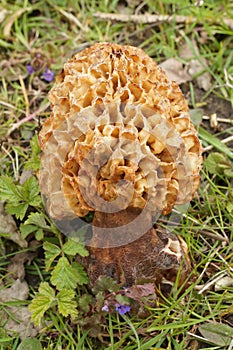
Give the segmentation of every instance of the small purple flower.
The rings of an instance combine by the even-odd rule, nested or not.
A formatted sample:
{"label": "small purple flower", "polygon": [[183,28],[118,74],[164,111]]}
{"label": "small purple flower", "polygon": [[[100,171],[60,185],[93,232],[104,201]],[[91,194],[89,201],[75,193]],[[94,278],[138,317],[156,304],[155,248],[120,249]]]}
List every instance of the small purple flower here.
{"label": "small purple flower", "polygon": [[107,305],[104,305],[101,310],[104,311],[109,312],[109,309]]}
{"label": "small purple flower", "polygon": [[115,307],[117,312],[121,315],[122,315],[130,311],[130,309],[131,309],[129,305],[116,304],[116,305]]}
{"label": "small purple flower", "polygon": [[26,68],[29,75],[31,75],[34,71],[34,67],[31,65],[27,65]]}
{"label": "small purple flower", "polygon": [[47,82],[51,82],[53,80],[54,76],[54,73],[49,69],[47,67],[43,74],[44,81],[45,79]]}

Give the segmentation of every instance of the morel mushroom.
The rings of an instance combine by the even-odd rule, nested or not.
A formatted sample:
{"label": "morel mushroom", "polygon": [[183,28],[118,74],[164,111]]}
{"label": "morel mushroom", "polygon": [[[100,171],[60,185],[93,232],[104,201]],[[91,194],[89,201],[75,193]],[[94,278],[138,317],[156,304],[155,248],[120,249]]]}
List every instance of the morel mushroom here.
{"label": "morel mushroom", "polygon": [[39,135],[39,140],[42,151],[42,168],[40,172],[41,191],[45,199],[48,212],[57,223],[84,217],[90,212],[95,212],[92,224],[92,237],[86,242],[91,255],[83,261],[87,269],[92,285],[100,275],[107,275],[126,285],[148,281],[159,283],[175,280],[179,268],[182,282],[186,277],[189,269],[189,261],[185,242],[179,237],[153,223],[160,214],[169,214],[175,205],[189,202],[193,197],[199,185],[199,173],[201,165],[201,145],[195,129],[190,121],[187,104],[181,91],[175,82],[170,82],[161,68],[139,48],[108,43],[99,43],[78,53],[66,63],[49,95],[52,112],[50,118],[45,122]]}

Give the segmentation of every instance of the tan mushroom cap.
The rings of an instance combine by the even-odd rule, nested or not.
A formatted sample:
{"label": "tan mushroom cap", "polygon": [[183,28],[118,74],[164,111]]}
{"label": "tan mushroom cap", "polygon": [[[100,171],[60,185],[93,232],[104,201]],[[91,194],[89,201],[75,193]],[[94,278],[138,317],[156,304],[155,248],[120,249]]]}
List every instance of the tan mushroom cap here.
{"label": "tan mushroom cap", "polygon": [[56,78],[56,84],[50,92],[49,97],[52,112],[50,118],[44,123],[39,136],[40,145],[42,150],[42,168],[40,172],[41,190],[46,199],[49,213],[53,218],[60,219],[77,216],[85,216],[89,211],[102,210],[121,210],[130,207],[143,208],[147,206],[152,213],[161,212],[168,215],[175,204],[186,203],[192,199],[199,185],[199,173],[202,161],[200,141],[189,117],[187,104],[181,91],[175,82],[170,82],[161,68],[139,48],[108,43],[98,43],[93,46],[78,53],[65,64],[62,73]]}

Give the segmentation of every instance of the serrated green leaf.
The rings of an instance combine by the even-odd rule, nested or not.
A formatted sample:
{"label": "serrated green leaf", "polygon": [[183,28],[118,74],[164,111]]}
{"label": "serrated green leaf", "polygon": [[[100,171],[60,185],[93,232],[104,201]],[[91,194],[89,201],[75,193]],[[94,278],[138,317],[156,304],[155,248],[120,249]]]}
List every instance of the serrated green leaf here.
{"label": "serrated green leaf", "polygon": [[6,175],[2,175],[0,178],[0,200],[5,200],[14,203],[16,203],[22,200],[22,196],[20,191],[19,189],[14,183],[13,179]]}
{"label": "serrated green leaf", "polygon": [[41,213],[36,212],[34,213],[30,213],[27,220],[26,219],[25,224],[27,224],[36,225],[36,226],[41,228],[44,229],[50,228],[47,224],[45,220],[44,215]]}
{"label": "serrated green leaf", "polygon": [[34,176],[32,176],[29,178],[23,183],[21,191],[24,199],[27,202],[31,205],[33,206],[37,206],[41,204],[41,198],[39,195],[40,191],[39,184],[37,180]]}
{"label": "serrated green leaf", "polygon": [[12,202],[8,202],[5,207],[7,213],[11,215],[15,215],[17,219],[23,220],[23,219],[25,216],[28,208],[28,204],[26,203],[19,203],[14,205]]}
{"label": "serrated green leaf", "polygon": [[78,281],[77,275],[66,257],[61,257],[58,262],[53,271],[51,277],[51,283],[55,286],[56,286],[58,290],[60,290],[64,288],[68,288],[75,289],[77,285]]}
{"label": "serrated green leaf", "polygon": [[73,290],[67,289],[62,289],[57,295],[58,309],[61,314],[66,317],[69,315],[73,318],[75,318],[77,315],[78,314],[77,309],[77,304],[75,300],[74,301],[75,294]]}
{"label": "serrated green leaf", "polygon": [[20,231],[23,239],[24,239],[31,233],[37,230],[37,227],[36,227],[32,225],[28,225],[24,223],[25,224],[21,224],[20,227]]}
{"label": "serrated green leaf", "polygon": [[90,309],[91,304],[93,300],[93,297],[89,294],[85,294],[78,298],[79,309],[85,313],[88,313]]}
{"label": "serrated green leaf", "polygon": [[198,329],[204,338],[211,343],[221,346],[229,346],[231,342],[233,335],[233,327],[231,327],[225,324],[210,322],[211,323],[206,323],[199,326]]}
{"label": "serrated green leaf", "polygon": [[34,338],[27,338],[23,340],[17,348],[17,350],[42,350],[42,346],[40,342],[38,342],[40,341]]}
{"label": "serrated green leaf", "polygon": [[39,145],[38,135],[34,135],[31,140],[30,143],[31,148],[32,150],[32,154],[40,155],[39,154],[41,153],[41,149]]}
{"label": "serrated green leaf", "polygon": [[37,292],[29,307],[29,309],[32,314],[32,319],[35,324],[39,326],[44,315],[46,311],[50,308],[52,304],[55,300],[55,293],[53,289],[51,288],[47,282],[42,282],[40,285],[38,293]]}
{"label": "serrated green leaf", "polygon": [[63,245],[62,250],[65,254],[73,256],[77,254],[78,254],[83,257],[85,257],[89,255],[88,251],[85,247],[84,244],[81,243],[71,239],[67,239],[69,240]]}
{"label": "serrated green leaf", "polygon": [[93,287],[93,291],[95,294],[101,291],[117,292],[119,290],[119,286],[117,285],[116,281],[115,281],[110,277],[105,276],[101,276],[97,281],[94,288]]}
{"label": "serrated green leaf", "polygon": [[40,229],[36,231],[35,236],[36,240],[41,241],[44,237],[44,233],[43,229]]}
{"label": "serrated green leaf", "polygon": [[61,249],[56,245],[48,242],[44,242],[43,247],[45,251],[45,261],[46,271],[48,271],[49,270],[51,265],[56,258],[61,252]]}
{"label": "serrated green leaf", "polygon": [[76,263],[75,262],[72,266],[66,257],[61,257],[58,262],[58,263],[55,267],[51,275],[51,282],[58,290],[62,290],[63,288],[74,289],[76,288],[78,284],[83,285],[81,284],[87,283],[87,277],[83,268],[80,264]]}
{"label": "serrated green leaf", "polygon": [[27,161],[25,165],[25,169],[29,169],[38,170],[40,167],[40,159],[39,155],[41,151],[40,146],[39,148],[38,137],[37,135],[34,135],[30,142],[30,144],[32,151],[31,158]]}
{"label": "serrated green leaf", "polygon": [[37,181],[35,177],[33,176],[26,180],[22,186],[16,185],[13,181],[9,176],[0,176],[0,200],[7,200],[6,209],[9,214],[14,215],[21,220],[23,219],[25,215],[29,205],[38,206],[42,204],[41,198],[39,195],[39,186]]}
{"label": "serrated green leaf", "polygon": [[98,292],[95,297],[96,301],[96,307],[98,312],[100,312],[101,311],[104,304],[105,297],[103,292]]}
{"label": "serrated green leaf", "polygon": [[76,273],[78,278],[78,284],[80,285],[87,284],[88,282],[88,278],[83,266],[80,264],[76,262],[74,262],[73,264],[72,262],[72,267]]}
{"label": "serrated green leaf", "polygon": [[39,170],[41,165],[40,158],[38,157],[33,157],[25,163],[25,169],[28,170],[32,170],[30,169],[37,171],[35,170]]}

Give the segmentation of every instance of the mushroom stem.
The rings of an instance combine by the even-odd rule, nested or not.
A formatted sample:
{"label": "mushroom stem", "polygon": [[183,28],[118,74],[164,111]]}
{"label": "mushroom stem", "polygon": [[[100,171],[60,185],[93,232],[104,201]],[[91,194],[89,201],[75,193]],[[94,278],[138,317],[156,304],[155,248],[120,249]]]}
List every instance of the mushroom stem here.
{"label": "mushroom stem", "polygon": [[[143,215],[143,218],[137,226],[137,232],[143,232],[141,236],[135,240],[135,225],[127,225],[133,222],[140,213],[139,209],[133,208],[129,208],[123,211],[115,213],[108,213],[96,212],[93,223],[93,235],[91,240],[89,249],[90,255],[85,259],[85,263],[90,279],[90,284],[92,287],[100,276],[107,276],[112,278],[125,286],[144,283],[149,281],[159,283],[171,283],[175,281],[177,274],[180,268],[180,283],[182,283],[187,276],[189,269],[189,261],[186,255],[187,250],[185,242],[179,237],[167,232],[159,226],[155,227],[151,224],[149,229],[144,234],[143,230],[153,220],[147,215]],[[116,241],[116,228],[118,228],[119,234]]]}

